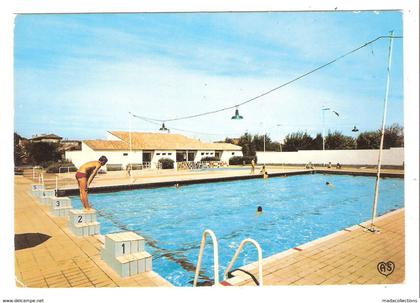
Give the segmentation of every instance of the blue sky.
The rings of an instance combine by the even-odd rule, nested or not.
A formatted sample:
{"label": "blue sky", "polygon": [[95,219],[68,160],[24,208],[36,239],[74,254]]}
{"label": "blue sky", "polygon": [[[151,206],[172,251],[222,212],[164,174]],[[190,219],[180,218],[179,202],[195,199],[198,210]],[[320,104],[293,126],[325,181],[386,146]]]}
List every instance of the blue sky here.
{"label": "blue sky", "polygon": [[[69,139],[84,139],[105,138],[106,130],[125,130],[129,129],[128,112],[164,120],[234,105],[267,91],[381,35],[387,35],[391,29],[397,35],[402,35],[402,16],[400,12],[372,12],[268,13],[190,13],[17,15],[15,22],[15,131],[26,137],[42,133],[55,133]],[[275,141],[291,132],[307,130],[312,135],[322,131],[321,107],[326,106],[340,113],[340,118],[327,111],[325,118],[326,130],[338,130],[350,136],[354,124],[362,131],[378,129],[381,125],[383,102],[385,94],[388,40],[383,39],[322,70],[253,102],[238,108],[245,119],[239,121],[231,120],[233,110],[198,118],[167,123],[168,127],[190,130],[198,133],[180,132],[189,136],[206,140],[216,140],[240,135],[246,131],[257,133],[268,132]],[[403,124],[402,39],[394,39],[387,125],[394,123]],[[157,131],[158,126],[133,118],[132,129],[138,131]]]}

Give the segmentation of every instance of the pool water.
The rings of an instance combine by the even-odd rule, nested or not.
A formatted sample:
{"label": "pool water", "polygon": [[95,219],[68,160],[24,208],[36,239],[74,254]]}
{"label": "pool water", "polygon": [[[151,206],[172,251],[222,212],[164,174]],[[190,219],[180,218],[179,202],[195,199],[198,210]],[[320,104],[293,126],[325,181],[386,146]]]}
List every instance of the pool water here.
{"label": "pool water", "polygon": [[[261,246],[264,258],[364,221],[370,219],[374,190],[375,177],[369,177],[314,174],[264,179],[256,179],[182,186],[178,189],[171,187],[148,189],[89,195],[89,201],[99,213],[98,220],[101,224],[101,234],[130,230],[146,238],[146,250],[153,255],[153,270],[176,286],[192,286],[202,232],[206,229],[214,230],[219,243],[220,278],[242,240],[249,237],[255,239]],[[403,179],[385,178],[380,183],[378,206],[378,216],[390,211],[404,206],[404,186]],[[213,280],[213,257],[212,246],[209,239],[204,252],[200,282],[207,283]],[[246,245],[236,263],[234,268],[256,261],[257,257],[254,246]],[[81,204],[77,197],[72,197],[73,207],[80,208]],[[257,206],[262,206],[263,214],[256,216]],[[333,186],[326,186],[327,180]]]}

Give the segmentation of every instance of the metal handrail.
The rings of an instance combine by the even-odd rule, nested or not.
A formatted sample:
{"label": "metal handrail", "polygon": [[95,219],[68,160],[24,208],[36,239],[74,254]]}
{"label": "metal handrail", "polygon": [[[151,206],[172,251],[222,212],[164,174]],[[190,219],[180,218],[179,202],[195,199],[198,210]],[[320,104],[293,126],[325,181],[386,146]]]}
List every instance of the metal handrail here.
{"label": "metal handrail", "polygon": [[206,229],[203,233],[200,245],[200,249],[198,257],[197,265],[194,279],[193,286],[196,287],[199,273],[200,272],[201,264],[202,257],[206,240],[206,235],[209,234],[212,239],[213,247],[214,269],[214,286],[220,286],[219,281],[219,275],[218,248],[218,244],[217,239],[214,233],[214,232],[209,229]]}
{"label": "metal handrail", "polygon": [[62,168],[63,170],[67,169],[67,173],[70,173],[70,168],[74,168],[74,166],[61,166],[63,167],[59,167],[58,175],[59,174],[63,173],[61,172]]}
{"label": "metal handrail", "polygon": [[246,238],[248,239],[245,239],[241,242],[232,259],[225,271],[224,274],[223,279],[226,280],[228,274],[236,260],[243,247],[246,243],[250,243],[254,245],[256,247],[258,254],[258,276],[259,286],[263,286],[262,265],[262,251],[258,243],[254,240],[250,238]]}

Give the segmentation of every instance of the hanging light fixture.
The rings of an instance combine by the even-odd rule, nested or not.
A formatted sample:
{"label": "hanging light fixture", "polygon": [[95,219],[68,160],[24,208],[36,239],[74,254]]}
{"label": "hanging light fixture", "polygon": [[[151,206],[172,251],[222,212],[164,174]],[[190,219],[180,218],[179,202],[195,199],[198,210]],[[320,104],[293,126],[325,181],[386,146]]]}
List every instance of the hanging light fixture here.
{"label": "hanging light fixture", "polygon": [[169,129],[165,127],[165,123],[162,123],[162,127],[158,130],[163,131],[168,131],[169,133]]}
{"label": "hanging light fixture", "polygon": [[231,119],[238,120],[243,119],[243,116],[239,115],[239,111],[237,106],[236,105],[235,115],[231,117]]}
{"label": "hanging light fixture", "polygon": [[358,132],[359,131],[355,125],[352,130],[352,132]]}

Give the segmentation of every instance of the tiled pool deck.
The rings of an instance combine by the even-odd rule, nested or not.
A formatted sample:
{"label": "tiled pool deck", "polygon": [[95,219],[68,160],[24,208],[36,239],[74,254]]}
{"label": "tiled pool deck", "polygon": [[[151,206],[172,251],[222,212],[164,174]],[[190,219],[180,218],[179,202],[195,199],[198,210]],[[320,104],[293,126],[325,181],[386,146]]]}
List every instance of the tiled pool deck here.
{"label": "tiled pool deck", "polygon": [[73,236],[67,228],[67,220],[59,217],[52,217],[47,214],[47,207],[39,204],[29,193],[31,181],[21,177],[15,177],[15,234],[19,239],[17,243],[19,247],[33,247],[15,250],[15,270],[17,282],[17,286],[22,286],[19,282],[28,287],[137,287],[170,286],[172,285],[154,272],[143,273],[127,278],[121,278],[101,260],[100,253],[102,242],[94,236],[80,238]]}
{"label": "tiled pool deck", "polygon": [[[263,285],[315,285],[348,284],[394,284],[404,282],[405,272],[404,209],[399,209],[380,217],[375,220],[375,227],[381,231],[377,233],[372,233],[361,226],[370,227],[370,221],[346,229],[286,251],[264,259],[263,264]],[[238,271],[232,274],[236,276],[226,281],[233,285],[255,285],[254,281],[245,273]],[[377,268],[379,262],[389,262],[390,260],[396,265],[393,272],[387,276],[380,273]],[[258,277],[257,262],[240,268]]]}
{"label": "tiled pool deck", "polygon": [[[46,207],[39,204],[29,193],[31,180],[18,176],[15,180],[15,235],[19,239],[17,245],[22,248],[15,251],[15,266],[17,286],[38,287],[134,287],[171,286],[171,284],[154,272],[140,274],[127,278],[121,278],[110,269],[100,258],[101,241],[96,237],[76,238],[67,229],[67,220],[49,216]],[[404,281],[404,210],[398,210],[377,219],[376,225],[380,228],[381,233],[371,233],[358,226],[337,233],[265,259],[263,264],[264,268],[264,285],[357,284],[400,283]],[[235,277],[228,280],[232,285],[255,285],[249,276],[235,272]],[[395,265],[394,272],[386,277],[380,274],[377,269],[377,263],[392,261]],[[200,178],[194,174],[181,176],[156,176],[153,181],[192,178]],[[117,184],[115,180],[103,178],[97,181],[97,186]],[[257,277],[256,263],[242,268],[251,272]],[[235,175],[239,172],[229,172],[225,175]],[[217,172],[213,177],[219,176]]]}

